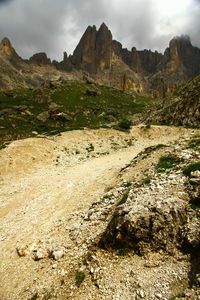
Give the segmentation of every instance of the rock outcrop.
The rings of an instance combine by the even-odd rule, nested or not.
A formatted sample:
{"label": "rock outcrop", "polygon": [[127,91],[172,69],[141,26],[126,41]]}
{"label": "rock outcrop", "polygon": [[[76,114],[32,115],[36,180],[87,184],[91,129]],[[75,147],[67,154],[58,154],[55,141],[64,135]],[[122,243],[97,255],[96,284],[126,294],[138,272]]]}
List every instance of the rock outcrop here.
{"label": "rock outcrop", "polygon": [[64,52],[63,56],[63,60],[60,62],[58,62],[54,60],[52,63],[57,69],[63,71],[67,72],[71,72],[73,69],[73,67],[68,57],[67,52]]}
{"label": "rock outcrop", "polygon": [[37,53],[35,54],[31,57],[30,58],[29,60],[30,62],[31,63],[39,65],[51,65],[51,60],[47,57],[46,53],[42,52],[41,53]]}
{"label": "rock outcrop", "polygon": [[174,37],[170,42],[168,47],[165,51],[164,55],[162,59],[156,68],[157,72],[152,75],[149,79],[151,89],[158,92],[158,94],[164,97],[169,94],[180,84],[199,75],[200,71],[200,49],[192,45],[189,37],[186,36]]}

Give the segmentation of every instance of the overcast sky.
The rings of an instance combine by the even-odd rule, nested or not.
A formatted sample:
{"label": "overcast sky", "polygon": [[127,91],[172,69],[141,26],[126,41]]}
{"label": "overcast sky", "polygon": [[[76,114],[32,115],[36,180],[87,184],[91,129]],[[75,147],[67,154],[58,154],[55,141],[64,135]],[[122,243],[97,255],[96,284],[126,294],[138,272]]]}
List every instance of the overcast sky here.
{"label": "overcast sky", "polygon": [[138,49],[149,49],[163,51],[167,46],[170,39],[174,36],[184,34],[188,34],[191,38],[193,44],[200,47],[200,0],[95,0],[0,0],[0,39],[6,36],[10,39],[17,52],[24,58],[28,58],[33,54],[37,52],[46,52],[50,58],[61,60],[63,55],[63,51],[67,51],[68,54],[72,53],[88,25],[96,25],[98,28],[102,22],[105,22],[113,34],[113,38],[121,42],[123,46],[130,49],[134,46]]}

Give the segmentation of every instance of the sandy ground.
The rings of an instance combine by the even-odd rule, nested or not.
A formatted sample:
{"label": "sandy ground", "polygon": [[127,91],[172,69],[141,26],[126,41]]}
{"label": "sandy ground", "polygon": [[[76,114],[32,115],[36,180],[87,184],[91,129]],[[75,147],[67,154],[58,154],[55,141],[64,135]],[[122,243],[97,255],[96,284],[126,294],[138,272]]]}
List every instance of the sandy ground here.
{"label": "sandy ground", "polygon": [[64,237],[61,229],[59,230],[56,224],[64,218],[73,218],[73,214],[82,209],[86,209],[102,195],[108,187],[116,184],[119,171],[127,164],[142,150],[151,145],[163,144],[193,135],[195,131],[183,128],[163,127],[154,127],[148,130],[139,126],[132,128],[131,133],[124,133],[111,130],[89,130],[64,133],[60,136],[48,138],[32,138],[13,142],[6,148],[0,151],[0,272],[0,299],[6,300],[10,299],[28,299],[23,294],[35,278],[45,278],[46,270],[43,265],[35,263],[31,258],[19,258],[16,251],[17,245],[28,244],[32,243],[36,240],[44,240],[50,244],[54,243],[63,247],[71,243],[67,231]]}

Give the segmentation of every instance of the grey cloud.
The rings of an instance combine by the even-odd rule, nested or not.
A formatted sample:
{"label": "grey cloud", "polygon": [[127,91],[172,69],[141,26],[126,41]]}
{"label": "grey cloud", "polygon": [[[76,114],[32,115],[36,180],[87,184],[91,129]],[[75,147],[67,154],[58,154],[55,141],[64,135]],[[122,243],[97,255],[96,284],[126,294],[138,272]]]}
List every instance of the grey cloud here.
{"label": "grey cloud", "polygon": [[8,36],[19,54],[23,57],[30,57],[33,53],[44,51],[52,58],[62,59],[63,50],[72,53],[87,26],[95,24],[98,28],[102,22],[105,22],[113,33],[113,38],[118,40],[126,47],[130,48],[134,46],[140,49],[144,48],[163,51],[166,47],[170,39],[175,35],[186,34],[190,35],[192,41],[195,45],[200,46],[200,42],[199,38],[200,34],[200,4],[199,0],[180,0],[180,6],[184,3],[189,3],[187,15],[180,15],[178,21],[170,17],[171,14],[169,10],[169,17],[161,18],[157,9],[156,3],[166,3],[165,0],[110,0],[109,2],[105,0],[11,0],[0,0],[0,38]]}

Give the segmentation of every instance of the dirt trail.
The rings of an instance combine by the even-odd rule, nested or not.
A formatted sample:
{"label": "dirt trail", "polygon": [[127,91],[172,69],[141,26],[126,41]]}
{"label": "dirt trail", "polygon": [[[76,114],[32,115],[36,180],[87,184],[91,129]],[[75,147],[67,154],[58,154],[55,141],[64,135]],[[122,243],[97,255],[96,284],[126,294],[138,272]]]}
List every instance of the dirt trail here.
{"label": "dirt trail", "polygon": [[[130,162],[140,151],[149,146],[161,143],[165,144],[172,141],[191,135],[194,131],[181,128],[155,127],[145,131],[139,127],[134,127],[130,134],[106,130],[86,131],[81,131],[73,133],[69,132],[50,140],[44,139],[29,139],[12,143],[8,148],[1,150],[0,207],[0,298],[7,299],[19,299],[18,294],[31,282],[33,274],[45,275],[32,262],[18,258],[16,251],[17,244],[27,244],[33,242],[37,239],[50,241],[54,240],[57,244],[62,243],[71,243],[68,235],[61,237],[54,228],[58,221],[71,216],[73,222],[73,214],[82,209],[86,209],[102,195],[106,188],[116,183],[118,174],[121,168]],[[119,146],[117,150],[111,149],[109,142],[111,136],[117,140]],[[80,151],[92,142],[94,149],[90,153]],[[125,148],[123,143],[126,139],[135,141],[133,146]],[[99,142],[102,148],[111,154],[103,155],[99,154]],[[70,151],[74,153],[75,148],[78,155],[72,155]],[[68,147],[67,152],[63,152],[63,147]]]}

